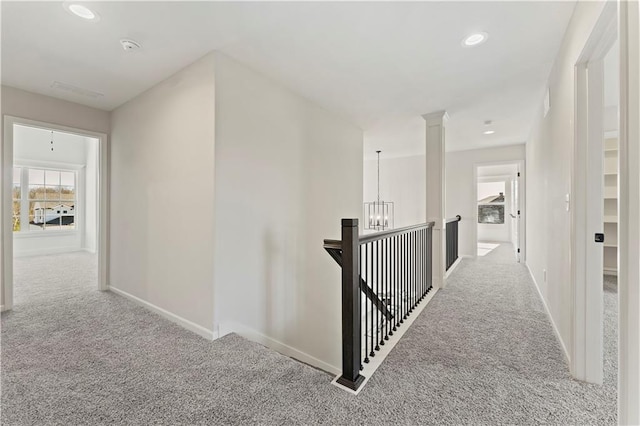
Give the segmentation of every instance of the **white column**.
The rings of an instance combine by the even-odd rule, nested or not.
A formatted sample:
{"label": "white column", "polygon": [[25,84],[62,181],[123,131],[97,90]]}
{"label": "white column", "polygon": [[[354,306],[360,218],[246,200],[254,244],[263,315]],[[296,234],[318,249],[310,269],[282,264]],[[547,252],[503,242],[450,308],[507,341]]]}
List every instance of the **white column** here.
{"label": "white column", "polygon": [[637,1],[619,1],[620,84],[619,219],[619,274],[619,372],[618,389],[619,411],[618,422],[622,425],[640,425],[640,182],[640,7]]}
{"label": "white column", "polygon": [[422,115],[426,122],[426,211],[427,221],[435,221],[433,236],[433,287],[442,289],[446,283],[444,277],[446,270],[446,240],[444,224],[445,214],[445,125],[448,118],[445,110]]}

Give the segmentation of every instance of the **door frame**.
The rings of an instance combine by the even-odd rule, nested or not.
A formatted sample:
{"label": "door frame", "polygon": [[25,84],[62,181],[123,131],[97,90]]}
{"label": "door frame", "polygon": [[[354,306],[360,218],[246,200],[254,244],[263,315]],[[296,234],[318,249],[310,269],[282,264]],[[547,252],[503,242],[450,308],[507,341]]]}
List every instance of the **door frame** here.
{"label": "door frame", "polygon": [[519,263],[526,264],[526,258],[526,185],[525,160],[510,160],[490,162],[484,162],[474,163],[474,188],[473,188],[474,224],[472,231],[474,246],[474,253],[473,257],[477,259],[478,231],[478,225],[477,221],[478,217],[477,201],[478,195],[478,184],[479,180],[478,173],[478,168],[489,166],[510,165],[517,165],[519,176],[518,188],[519,192],[518,199],[518,208],[521,213],[519,217],[518,225],[520,253]]}
{"label": "door frame", "polygon": [[[616,3],[607,2],[575,65],[575,132],[572,165],[571,184],[572,204],[570,199],[565,200],[570,207],[571,235],[571,274],[573,301],[571,372],[575,378],[592,383],[603,384],[603,293],[602,280],[603,272],[603,244],[594,242],[594,233],[604,231],[603,193],[604,129],[604,58],[614,44],[617,37]],[[591,188],[601,188],[599,191]]]}
{"label": "door frame", "polygon": [[619,183],[619,222],[618,226],[619,238],[619,271],[618,275],[619,325],[618,424],[640,424],[640,266],[640,181],[640,4],[636,1],[618,1],[620,57],[620,70]]}
{"label": "door frame", "polygon": [[13,306],[13,235],[11,218],[12,194],[13,146],[14,145],[13,134],[14,124],[37,128],[64,132],[86,137],[96,138],[98,142],[98,183],[97,187],[98,211],[98,233],[97,238],[98,260],[98,279],[97,288],[101,291],[108,291],[108,229],[109,225],[108,216],[109,207],[108,180],[108,139],[106,134],[102,133],[23,118],[6,115],[3,117],[4,123],[4,133],[2,141],[0,168],[0,174],[3,178],[0,190],[2,196],[0,201],[1,209],[0,213],[2,242],[1,270],[3,303],[0,307],[2,311],[12,310]]}

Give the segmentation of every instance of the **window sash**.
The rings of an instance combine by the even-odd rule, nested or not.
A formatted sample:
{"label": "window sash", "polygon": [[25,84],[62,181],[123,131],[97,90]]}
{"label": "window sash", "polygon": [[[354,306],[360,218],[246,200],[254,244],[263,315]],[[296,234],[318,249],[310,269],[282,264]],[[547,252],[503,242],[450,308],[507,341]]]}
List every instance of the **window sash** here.
{"label": "window sash", "polygon": [[[19,187],[20,191],[14,191],[14,197],[19,194],[19,198],[13,198],[14,202],[20,202],[19,216],[14,213],[14,233],[37,233],[45,230],[56,231],[77,231],[77,221],[76,208],[77,204],[78,176],[77,171],[57,168],[35,167],[16,166],[13,170],[19,170],[19,173],[14,172],[14,188]],[[59,214],[52,208],[59,205],[72,207],[70,208],[62,207]],[[42,205],[37,215],[34,209],[37,204]],[[30,176],[36,179],[36,184],[29,180]],[[33,229],[34,226],[40,226],[41,230]],[[73,176],[73,186],[69,184]],[[19,176],[19,182],[15,182],[17,176]],[[39,221],[35,222],[38,215]]]}

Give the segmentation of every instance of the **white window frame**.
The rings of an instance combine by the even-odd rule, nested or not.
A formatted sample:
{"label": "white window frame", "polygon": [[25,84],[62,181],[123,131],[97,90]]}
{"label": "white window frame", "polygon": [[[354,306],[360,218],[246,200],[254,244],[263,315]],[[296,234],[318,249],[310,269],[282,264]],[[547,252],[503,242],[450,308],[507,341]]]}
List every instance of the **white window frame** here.
{"label": "white window frame", "polygon": [[[21,159],[14,159],[13,168],[21,168],[21,218],[21,231],[13,231],[13,236],[19,238],[54,237],[77,235],[80,231],[82,225],[81,221],[82,205],[82,198],[80,176],[80,171],[85,166],[75,164],[37,161]],[[24,224],[29,224],[29,193],[28,170],[30,169],[47,170],[65,172],[73,172],[75,177],[74,229],[54,229],[46,230],[46,228],[41,231],[37,230],[31,230],[30,227],[24,228]]]}

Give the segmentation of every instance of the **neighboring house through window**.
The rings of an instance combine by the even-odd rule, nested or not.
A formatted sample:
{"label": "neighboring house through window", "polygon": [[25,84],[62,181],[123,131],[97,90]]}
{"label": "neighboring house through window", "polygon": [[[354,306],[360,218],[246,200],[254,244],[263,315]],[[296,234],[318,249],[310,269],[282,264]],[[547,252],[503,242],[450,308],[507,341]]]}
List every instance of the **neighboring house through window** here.
{"label": "neighboring house through window", "polygon": [[25,167],[15,167],[13,175],[13,232],[23,232],[49,230],[74,230],[76,221],[75,215],[76,197],[76,171]]}

